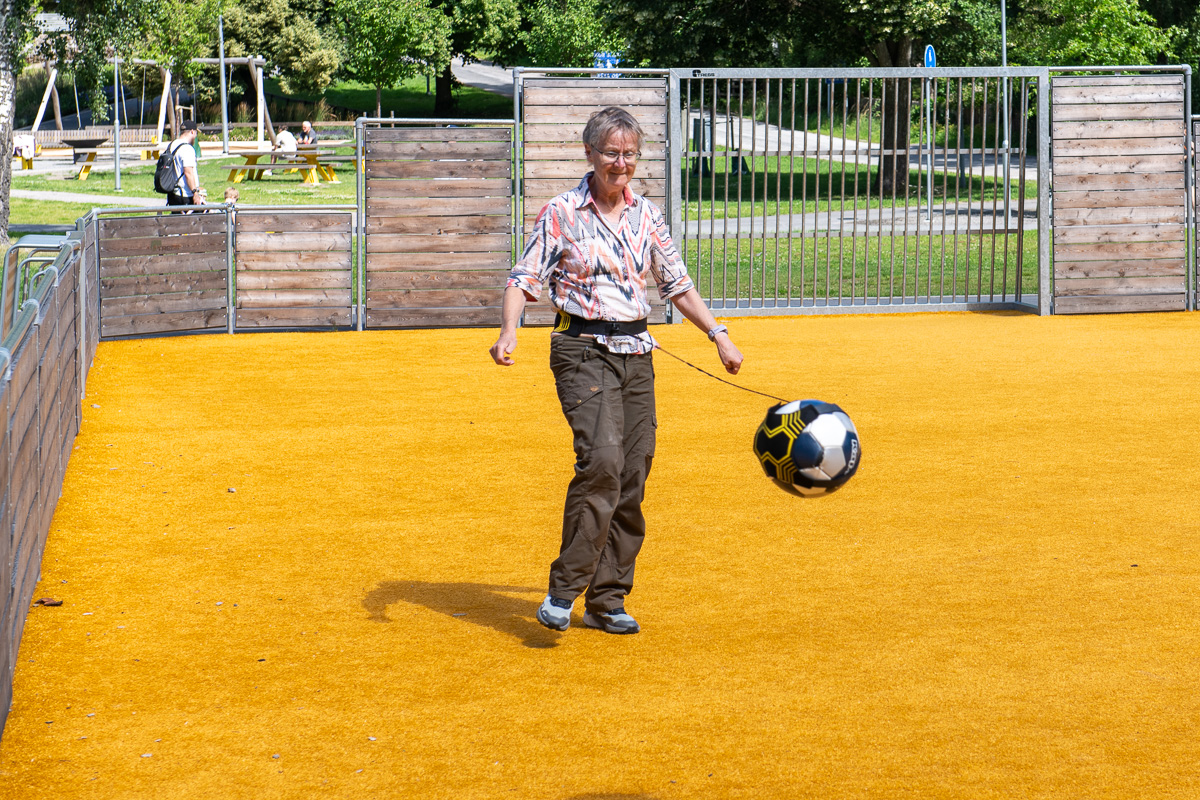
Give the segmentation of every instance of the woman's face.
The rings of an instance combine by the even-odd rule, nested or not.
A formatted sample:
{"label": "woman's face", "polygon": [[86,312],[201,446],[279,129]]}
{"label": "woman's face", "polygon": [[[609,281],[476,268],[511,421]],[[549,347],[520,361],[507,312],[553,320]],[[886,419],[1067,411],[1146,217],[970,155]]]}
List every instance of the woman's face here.
{"label": "woman's face", "polygon": [[[594,172],[593,192],[612,193],[623,191],[631,181],[636,169],[637,157],[634,155],[632,161],[626,159],[623,154],[635,154],[639,151],[636,135],[621,131],[614,131],[601,147],[594,149],[585,144],[585,152]],[[613,154],[622,154],[615,158],[609,158]]]}

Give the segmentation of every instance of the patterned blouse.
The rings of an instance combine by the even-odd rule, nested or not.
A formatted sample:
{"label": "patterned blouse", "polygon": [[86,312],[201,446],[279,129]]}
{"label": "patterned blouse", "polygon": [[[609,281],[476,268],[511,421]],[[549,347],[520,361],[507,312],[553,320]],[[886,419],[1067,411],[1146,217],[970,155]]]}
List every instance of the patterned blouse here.
{"label": "patterned blouse", "polygon": [[[672,240],[660,210],[645,198],[625,188],[626,208],[615,231],[599,211],[589,189],[589,172],[577,187],[554,198],[540,212],[525,251],[510,273],[506,286],[520,288],[532,302],[537,300],[545,283],[550,285],[550,302],[555,309],[588,319],[627,322],[646,318],[651,310],[646,296],[647,272],[651,274],[664,301],[695,287]],[[648,332],[635,336],[597,336],[596,341],[615,353],[649,353],[656,345]]]}

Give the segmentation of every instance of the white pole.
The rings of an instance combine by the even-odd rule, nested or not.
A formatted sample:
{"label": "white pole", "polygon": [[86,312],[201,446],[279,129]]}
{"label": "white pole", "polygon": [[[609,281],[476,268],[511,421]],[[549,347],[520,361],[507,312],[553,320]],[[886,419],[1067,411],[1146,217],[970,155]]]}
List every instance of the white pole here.
{"label": "white pole", "polygon": [[256,86],[257,100],[257,137],[259,148],[263,145],[264,133],[265,99],[263,83],[264,79],[262,67],[252,64],[252,68],[255,72],[257,76]]}
{"label": "white pole", "polygon": [[222,153],[228,156],[229,150],[228,102],[225,66],[225,55],[223,35],[223,17],[218,15],[219,49],[220,90],[222,129]]}
{"label": "white pole", "polygon": [[58,71],[57,66],[48,69],[49,77],[47,85],[31,130],[35,134],[39,129],[52,93],[54,89]]}
{"label": "white pole", "polygon": [[160,104],[156,134],[157,141],[161,144],[166,143],[163,138],[166,114],[172,78],[171,71],[160,66],[160,72],[163,82],[163,92],[160,100]]}

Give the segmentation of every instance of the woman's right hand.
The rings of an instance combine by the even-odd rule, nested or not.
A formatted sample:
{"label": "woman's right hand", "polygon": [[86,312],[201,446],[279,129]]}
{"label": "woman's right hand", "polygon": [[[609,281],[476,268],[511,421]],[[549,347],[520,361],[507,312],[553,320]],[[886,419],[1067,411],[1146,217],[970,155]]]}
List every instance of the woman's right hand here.
{"label": "woman's right hand", "polygon": [[512,366],[515,362],[510,356],[517,346],[517,339],[515,330],[502,329],[500,335],[495,344],[491,347],[489,351],[496,364],[504,366]]}

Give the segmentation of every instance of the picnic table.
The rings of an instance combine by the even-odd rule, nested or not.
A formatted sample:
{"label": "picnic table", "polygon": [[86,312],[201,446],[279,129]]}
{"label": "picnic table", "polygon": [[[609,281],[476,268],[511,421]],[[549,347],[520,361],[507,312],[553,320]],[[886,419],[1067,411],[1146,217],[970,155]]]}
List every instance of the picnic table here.
{"label": "picnic table", "polygon": [[[319,184],[322,179],[331,183],[341,183],[334,170],[334,164],[354,160],[354,156],[337,156],[332,149],[301,145],[295,153],[284,153],[273,150],[246,151],[238,154],[244,159],[244,164],[231,166],[228,182],[239,183],[245,180],[260,180],[264,173],[275,168],[291,172],[303,172],[303,183]],[[276,163],[259,163],[261,158],[276,156]]]}
{"label": "picnic table", "polygon": [[[83,162],[76,176],[78,180],[82,181],[87,179],[99,153],[112,151],[112,147],[102,147],[109,141],[108,137],[96,139],[79,139],[63,140],[62,145],[72,147],[72,163],[77,165],[82,157]],[[163,145],[152,141],[127,141],[122,137],[122,151],[127,147],[139,149],[143,160],[156,160],[161,152]]]}

